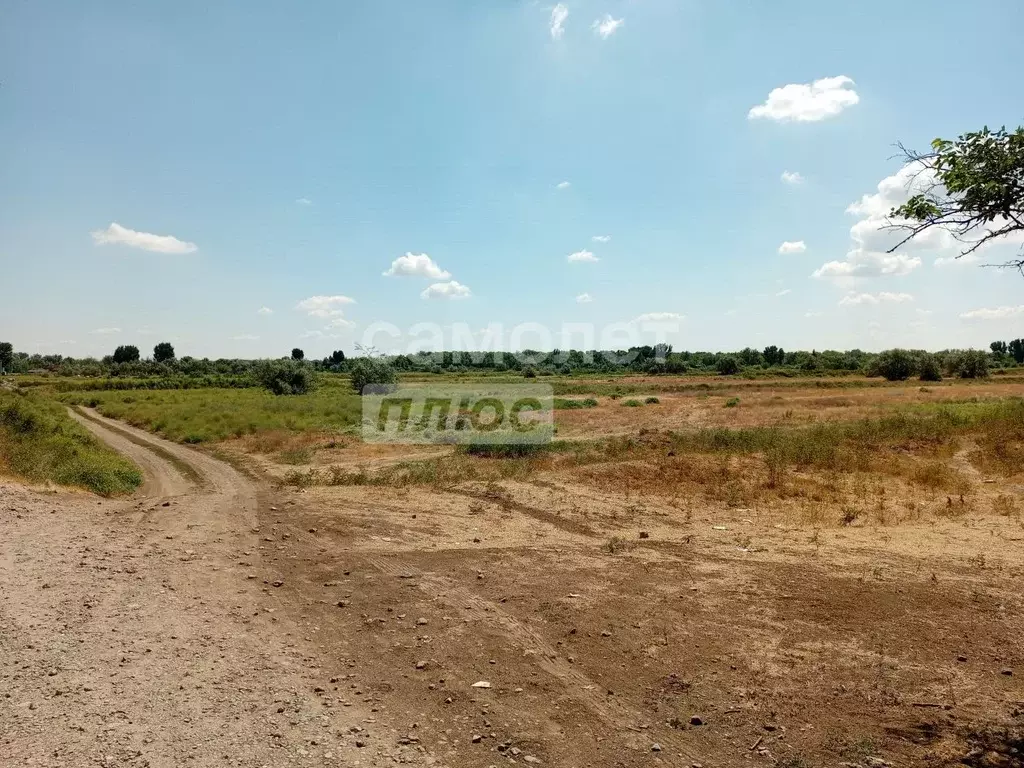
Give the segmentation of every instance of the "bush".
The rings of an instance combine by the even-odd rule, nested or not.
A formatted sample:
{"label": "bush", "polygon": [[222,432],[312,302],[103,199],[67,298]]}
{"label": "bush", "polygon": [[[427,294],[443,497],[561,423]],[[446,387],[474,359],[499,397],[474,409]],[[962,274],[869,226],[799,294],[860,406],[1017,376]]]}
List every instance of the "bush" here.
{"label": "bush", "polygon": [[357,394],[382,394],[393,391],[397,388],[398,376],[392,365],[382,358],[364,357],[355,360],[350,367],[351,385]]}
{"label": "bush", "polygon": [[938,362],[934,355],[928,354],[923,354],[919,361],[919,379],[922,381],[941,381],[942,377],[940,367]]}
{"label": "bush", "polygon": [[650,396],[644,399],[644,404],[659,404],[660,402],[659,398],[654,396]]}
{"label": "bush", "polygon": [[719,359],[716,364],[716,370],[721,375],[734,375],[740,372],[740,366],[736,358],[727,355],[720,358]]}
{"label": "bush", "polygon": [[276,395],[295,395],[306,394],[314,390],[316,384],[314,372],[298,361],[278,360],[261,361],[254,370],[254,376],[259,385]]}
{"label": "bush", "polygon": [[869,370],[869,375],[881,376],[890,381],[900,381],[908,379],[916,371],[916,361],[911,353],[902,349],[892,349],[880,353]]}
{"label": "bush", "polygon": [[623,402],[621,406],[628,407],[642,407],[641,401],[634,399],[630,399]]}
{"label": "bush", "polygon": [[522,374],[524,378],[535,378],[537,374],[535,369],[531,366],[523,367],[523,372]]}
{"label": "bush", "polygon": [[957,352],[950,359],[948,363],[951,373],[955,373],[960,378],[966,379],[973,378],[984,378],[988,376],[988,355],[980,350],[969,349]]}
{"label": "bush", "polygon": [[728,408],[732,408],[737,407],[740,403],[740,397],[731,397],[724,403],[723,407]]}

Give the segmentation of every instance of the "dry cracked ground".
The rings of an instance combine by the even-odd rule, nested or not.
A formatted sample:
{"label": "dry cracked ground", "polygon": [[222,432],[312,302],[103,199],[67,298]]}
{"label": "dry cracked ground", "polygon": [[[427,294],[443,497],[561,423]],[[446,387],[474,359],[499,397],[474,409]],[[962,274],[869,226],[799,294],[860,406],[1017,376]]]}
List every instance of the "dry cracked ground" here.
{"label": "dry cracked ground", "polygon": [[723,508],[609,491],[566,475],[497,484],[464,483],[449,491],[361,487],[288,490],[203,453],[87,413],[87,426],[143,466],[148,481],[139,496],[121,501],[0,483],[0,765],[71,766],[504,766],[1021,766],[1024,717],[1024,531],[1018,519],[988,514],[936,517],[898,526],[863,525],[816,530],[760,508]]}

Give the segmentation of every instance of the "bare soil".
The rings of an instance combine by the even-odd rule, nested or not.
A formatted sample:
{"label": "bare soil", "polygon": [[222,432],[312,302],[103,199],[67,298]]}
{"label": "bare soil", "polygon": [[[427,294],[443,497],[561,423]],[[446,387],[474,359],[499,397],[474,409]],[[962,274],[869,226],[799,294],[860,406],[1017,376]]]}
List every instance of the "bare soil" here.
{"label": "bare soil", "polygon": [[[807,525],[776,504],[720,505],[591,482],[584,473],[549,473],[524,482],[462,483],[450,489],[347,487],[283,490],[202,453],[118,424],[114,434],[92,413],[89,425],[145,467],[155,496],[116,501],[0,484],[0,764],[167,766],[390,765],[397,762],[465,767],[513,764],[571,766],[1021,766],[1024,723],[1024,531],[1019,516],[993,514],[987,501],[1001,494],[1021,499],[1020,487],[970,472],[967,499],[935,499],[939,511],[894,526],[865,518],[847,526]],[[172,453],[179,466],[145,447]],[[183,463],[202,481],[189,481]]]}

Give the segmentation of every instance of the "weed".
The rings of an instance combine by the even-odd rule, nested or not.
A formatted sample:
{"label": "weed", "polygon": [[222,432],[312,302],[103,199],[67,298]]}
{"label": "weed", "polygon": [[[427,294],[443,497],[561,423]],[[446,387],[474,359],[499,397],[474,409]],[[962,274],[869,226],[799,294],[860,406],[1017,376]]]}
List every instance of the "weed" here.
{"label": "weed", "polygon": [[644,399],[644,404],[659,404],[660,402],[659,398],[655,396],[650,396]]}
{"label": "weed", "polygon": [[623,401],[622,405],[626,407],[642,407],[642,401],[635,399],[631,399]]}
{"label": "weed", "polygon": [[728,408],[734,408],[738,406],[741,402],[739,397],[732,397],[726,400],[723,407]]}

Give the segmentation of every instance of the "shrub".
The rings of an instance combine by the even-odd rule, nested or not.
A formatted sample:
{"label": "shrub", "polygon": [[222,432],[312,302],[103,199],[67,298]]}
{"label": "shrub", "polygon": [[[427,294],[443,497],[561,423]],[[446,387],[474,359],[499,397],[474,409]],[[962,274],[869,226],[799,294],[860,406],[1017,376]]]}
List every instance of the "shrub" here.
{"label": "shrub", "polygon": [[172,361],[175,359],[175,352],[173,346],[168,342],[163,342],[155,345],[153,352],[153,360],[158,363]]}
{"label": "shrub", "polygon": [[622,405],[625,407],[642,407],[642,403],[636,399],[631,399],[623,401]]}
{"label": "shrub", "polygon": [[304,351],[299,348],[293,348],[291,352],[291,359],[293,360],[300,361],[304,359]]}
{"label": "shrub", "polygon": [[659,398],[654,396],[648,396],[644,401],[645,404],[659,404],[660,402]]}
{"label": "shrub", "polygon": [[919,379],[922,381],[941,381],[942,377],[940,367],[938,362],[934,355],[926,354],[922,355],[919,361]]}
{"label": "shrub", "polygon": [[254,371],[254,376],[259,385],[276,395],[296,395],[309,393],[315,389],[315,378],[312,370],[301,363],[296,361],[280,360],[268,360],[259,362]]}
{"label": "shrub", "polygon": [[531,366],[523,367],[523,374],[522,374],[524,378],[535,378],[537,374],[535,369]]}
{"label": "shrub", "polygon": [[911,353],[902,349],[893,349],[881,352],[873,363],[868,373],[872,375],[881,376],[890,381],[900,381],[908,379],[916,370],[916,361]]}
{"label": "shrub", "polygon": [[736,358],[729,355],[719,358],[716,364],[716,370],[721,375],[734,375],[740,372],[740,366]]}
{"label": "shrub", "polygon": [[984,378],[988,376],[988,355],[980,350],[969,349],[960,351],[954,354],[947,363],[951,373],[955,373],[961,379],[977,378]]}
{"label": "shrub", "polygon": [[732,408],[737,407],[740,403],[740,397],[731,397],[725,402],[723,407],[728,408]]}
{"label": "shrub", "polygon": [[394,367],[382,358],[363,357],[355,360],[350,367],[350,373],[352,388],[359,394],[382,394],[394,391],[397,387],[398,377]]}

